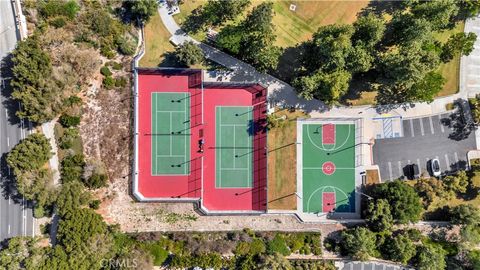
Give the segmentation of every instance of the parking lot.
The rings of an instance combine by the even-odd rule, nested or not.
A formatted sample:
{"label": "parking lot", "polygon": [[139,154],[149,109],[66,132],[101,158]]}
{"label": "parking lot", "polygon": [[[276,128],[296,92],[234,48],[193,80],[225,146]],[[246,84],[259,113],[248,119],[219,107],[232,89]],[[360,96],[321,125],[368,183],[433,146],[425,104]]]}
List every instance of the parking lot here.
{"label": "parking lot", "polygon": [[439,159],[441,169],[443,173],[453,172],[457,170],[466,168],[467,160],[467,153],[469,150],[476,149],[475,132],[465,132],[454,124],[458,118],[457,113],[448,114],[434,115],[426,117],[402,120],[403,137],[398,138],[376,139],[373,148],[373,163],[379,165],[382,181],[394,180],[403,177],[405,171],[409,164],[416,163],[419,167],[421,175],[425,176],[429,174],[428,168],[428,164],[430,160],[435,158]]}

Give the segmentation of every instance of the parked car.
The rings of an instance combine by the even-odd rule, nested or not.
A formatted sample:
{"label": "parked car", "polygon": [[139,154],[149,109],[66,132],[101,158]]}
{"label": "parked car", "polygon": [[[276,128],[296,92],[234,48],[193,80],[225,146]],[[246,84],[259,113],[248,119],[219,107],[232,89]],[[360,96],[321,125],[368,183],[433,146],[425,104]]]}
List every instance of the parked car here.
{"label": "parked car", "polygon": [[433,176],[437,177],[441,175],[441,172],[440,163],[438,159],[432,159],[430,163],[430,168]]}
{"label": "parked car", "polygon": [[414,163],[409,166],[409,179],[418,179],[420,176],[419,168],[417,164]]}

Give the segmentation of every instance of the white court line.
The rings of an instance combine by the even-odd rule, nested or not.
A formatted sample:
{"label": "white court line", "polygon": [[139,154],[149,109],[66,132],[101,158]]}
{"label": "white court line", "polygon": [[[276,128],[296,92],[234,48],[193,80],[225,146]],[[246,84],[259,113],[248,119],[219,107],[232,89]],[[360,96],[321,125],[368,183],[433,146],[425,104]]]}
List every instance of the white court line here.
{"label": "white court line", "polygon": [[236,160],[235,162],[236,158],[236,130],[234,126],[233,131],[233,168],[237,167],[236,166]]}
{"label": "white court line", "polygon": [[[179,110],[181,111],[174,110],[168,111],[160,110],[156,110],[157,113],[176,113],[174,112],[183,113],[187,111],[183,111]],[[186,97],[185,95],[184,98]],[[186,102],[185,103],[186,105]]]}
{"label": "white court line", "polygon": [[393,177],[392,174],[392,166],[391,162],[388,162],[388,166],[390,178],[389,177],[390,181]]}
{"label": "white court line", "polygon": [[401,176],[403,175],[402,167],[401,169],[402,164],[401,161],[398,161],[398,165],[400,177]]}
{"label": "white court line", "polygon": [[418,118],[419,122],[420,122],[421,134],[423,137],[425,135],[423,123],[422,118]]}
{"label": "white court line", "polygon": [[413,124],[413,120],[411,119],[409,120],[410,124],[410,125],[412,137],[415,137]]}
{"label": "white court line", "polygon": [[447,154],[445,154],[446,166],[447,164],[447,170],[450,166],[450,164],[449,159]]}
{"label": "white court line", "polygon": [[441,117],[442,116],[438,115],[440,126],[441,132],[444,133],[445,131],[444,126],[441,121]]}
{"label": "white court line", "polygon": [[431,134],[434,134],[434,130],[432,118],[430,116],[429,118],[430,126],[431,130]]}
{"label": "white court line", "polygon": [[[170,146],[169,144],[170,150],[169,148],[170,152],[170,155],[172,155],[172,136],[173,138],[172,134],[169,135],[170,141]],[[169,113],[170,121],[170,127],[169,129],[171,133],[172,131],[172,112]]]}
{"label": "white court line", "polygon": [[[184,174],[187,174],[187,166],[189,166],[189,164],[187,164],[187,143],[190,143],[188,142],[187,141],[187,136],[184,136],[184,167],[183,165],[184,170]],[[188,93],[184,93],[184,101],[185,99],[184,106],[184,113],[183,111],[184,117],[184,123],[186,123],[186,125],[190,125],[191,124],[187,123],[188,118],[187,117],[187,104],[186,99],[188,95]],[[191,134],[190,126],[188,130],[190,131]],[[186,126],[182,127],[185,128],[185,127]]]}
{"label": "white court line", "polygon": [[221,170],[228,170],[226,171],[231,170],[249,170],[249,168],[218,168]]}

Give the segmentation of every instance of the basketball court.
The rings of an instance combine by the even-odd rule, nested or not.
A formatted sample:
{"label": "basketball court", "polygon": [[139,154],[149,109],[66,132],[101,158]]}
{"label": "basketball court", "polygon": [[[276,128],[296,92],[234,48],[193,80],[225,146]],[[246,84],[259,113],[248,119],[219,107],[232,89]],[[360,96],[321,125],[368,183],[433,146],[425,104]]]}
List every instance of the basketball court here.
{"label": "basketball court", "polygon": [[351,121],[301,121],[298,125],[297,130],[301,139],[301,144],[297,147],[300,156],[297,160],[298,164],[298,183],[301,199],[301,209],[303,209],[303,213],[350,213],[355,212],[355,169],[356,133],[355,124]]}

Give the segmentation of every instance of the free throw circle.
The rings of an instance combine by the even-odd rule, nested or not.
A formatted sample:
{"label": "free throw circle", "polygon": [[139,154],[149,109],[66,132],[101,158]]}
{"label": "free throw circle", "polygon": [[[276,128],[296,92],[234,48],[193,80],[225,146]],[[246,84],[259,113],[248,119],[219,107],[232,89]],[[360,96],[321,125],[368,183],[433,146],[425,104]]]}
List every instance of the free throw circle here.
{"label": "free throw circle", "polygon": [[335,164],[333,162],[329,161],[328,161],[322,164],[322,170],[325,175],[331,175],[335,172],[336,168]]}

